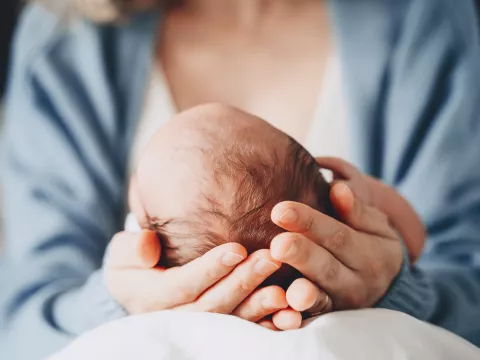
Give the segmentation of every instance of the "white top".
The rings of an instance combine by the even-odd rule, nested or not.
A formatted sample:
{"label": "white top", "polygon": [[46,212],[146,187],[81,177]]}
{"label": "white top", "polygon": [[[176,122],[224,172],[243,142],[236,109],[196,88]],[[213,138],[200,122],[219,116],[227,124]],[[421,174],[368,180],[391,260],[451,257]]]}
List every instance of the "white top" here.
{"label": "white top", "polygon": [[[333,56],[327,61],[325,74],[321,88],[313,120],[310,124],[310,129],[303,145],[313,156],[334,156],[349,160],[349,156],[347,124],[347,110],[346,101],[342,87],[342,76],[340,62],[337,56]],[[150,139],[158,128],[172,118],[177,112],[165,77],[160,66],[156,65],[152,70],[152,75],[147,92],[142,116],[139,123],[130,159],[130,169],[134,169],[140,155]]]}

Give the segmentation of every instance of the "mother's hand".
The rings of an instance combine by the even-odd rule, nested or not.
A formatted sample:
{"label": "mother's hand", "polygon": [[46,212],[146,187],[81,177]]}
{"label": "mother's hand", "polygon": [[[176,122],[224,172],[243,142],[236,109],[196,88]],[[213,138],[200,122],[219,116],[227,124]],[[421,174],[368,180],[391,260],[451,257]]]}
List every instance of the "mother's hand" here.
{"label": "mother's hand", "polygon": [[162,310],[175,309],[191,311],[203,311],[235,315],[253,322],[258,322],[264,326],[274,329],[273,322],[262,320],[269,315],[287,307],[285,291],[279,287],[271,286],[256,290],[263,281],[280,267],[280,262],[272,259],[269,250],[261,250],[247,257],[247,250],[239,244],[231,243],[219,246],[197,259],[183,266],[167,269],[156,267],[160,257],[161,246],[154,232],[144,231],[140,234],[120,233],[115,236],[109,246],[104,268],[106,286],[113,297],[131,314],[136,314]]}
{"label": "mother's hand", "polygon": [[271,254],[274,259],[289,264],[301,272],[308,279],[297,279],[287,291],[287,301],[292,308],[298,311],[304,311],[315,314],[329,311],[370,307],[376,303],[385,295],[394,279],[401,269],[403,248],[396,234],[391,228],[385,215],[373,208],[365,205],[355,198],[349,188],[344,183],[337,183],[332,187],[331,194],[332,203],[345,224],[302,204],[293,202],[284,202],[277,205],[272,212],[272,221],[289,232],[276,236],[271,244]]}

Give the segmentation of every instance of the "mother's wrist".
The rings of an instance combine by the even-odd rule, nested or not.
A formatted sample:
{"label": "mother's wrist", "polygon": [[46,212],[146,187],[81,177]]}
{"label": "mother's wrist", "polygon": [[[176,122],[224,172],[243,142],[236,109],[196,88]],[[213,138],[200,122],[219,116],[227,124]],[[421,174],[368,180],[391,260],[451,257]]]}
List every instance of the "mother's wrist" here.
{"label": "mother's wrist", "polygon": [[[404,277],[408,277],[410,271],[411,263],[409,258],[407,248],[402,241],[402,262],[399,270],[397,274],[393,279],[384,295],[378,300],[374,307],[384,308],[386,306],[382,306],[389,302],[390,298],[394,297],[400,284],[399,283]],[[388,306],[385,308],[389,308]]]}
{"label": "mother's wrist", "polygon": [[411,264],[406,246],[402,243],[403,247],[403,261],[400,271],[393,280],[389,288],[385,294],[374,306],[376,308],[383,308],[403,312],[424,321],[428,317],[427,310],[432,300],[432,291],[429,280],[422,272],[422,271]]}

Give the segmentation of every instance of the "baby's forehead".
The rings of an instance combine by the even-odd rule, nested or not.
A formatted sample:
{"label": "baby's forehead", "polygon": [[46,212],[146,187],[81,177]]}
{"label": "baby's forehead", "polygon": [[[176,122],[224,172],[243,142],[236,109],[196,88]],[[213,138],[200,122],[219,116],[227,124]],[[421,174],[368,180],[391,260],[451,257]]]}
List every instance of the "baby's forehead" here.
{"label": "baby's forehead", "polygon": [[182,113],[178,115],[162,127],[155,133],[142,157],[143,162],[149,162],[152,166],[161,164],[164,168],[175,167],[180,163],[188,163],[194,170],[201,171],[206,166],[205,162],[221,158],[225,152],[253,150],[267,155],[271,149],[281,150],[286,148],[289,140],[288,136],[261,119],[233,108],[216,105],[204,105]]}
{"label": "baby's forehead", "polygon": [[[289,137],[262,120],[234,109],[214,106],[207,106],[185,112],[177,116],[157,131],[140,160],[137,174],[141,195],[145,202],[147,213],[164,215],[168,213],[175,217],[182,218],[202,205],[213,203],[226,204],[234,200],[231,195],[235,193],[242,176],[248,173],[251,164],[255,170],[265,166],[271,168],[283,155],[288,147]],[[206,204],[204,198],[211,202]]]}

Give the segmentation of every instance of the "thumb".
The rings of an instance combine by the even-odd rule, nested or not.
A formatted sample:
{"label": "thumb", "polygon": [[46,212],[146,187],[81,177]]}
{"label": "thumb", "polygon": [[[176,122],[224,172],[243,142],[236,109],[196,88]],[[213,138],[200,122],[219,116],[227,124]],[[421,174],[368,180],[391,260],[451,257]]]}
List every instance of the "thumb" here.
{"label": "thumb", "polygon": [[155,267],[160,260],[161,252],[161,245],[155,233],[144,229],[141,233],[135,234],[124,232],[119,233],[114,236],[108,247],[105,259],[105,266],[113,268],[135,268],[146,269]]}
{"label": "thumb", "polygon": [[140,237],[137,246],[137,253],[144,267],[148,268],[152,268],[156,266],[160,260],[161,254],[161,245],[159,240],[156,234],[153,231],[145,230],[140,233]]}
{"label": "thumb", "polygon": [[[349,187],[343,182],[337,182],[333,184],[330,193],[330,199],[335,209],[342,219],[346,220],[352,217],[354,212],[355,204],[355,199],[353,193]],[[357,206],[358,209],[358,203]],[[359,209],[356,210],[359,211]]]}
{"label": "thumb", "polygon": [[331,189],[330,196],[332,204],[343,222],[355,229],[355,230],[372,234],[379,236],[391,237],[395,238],[396,237],[394,232],[390,226],[386,215],[375,208],[365,205],[362,201],[355,197],[351,189],[343,182],[338,182],[333,185]]}

